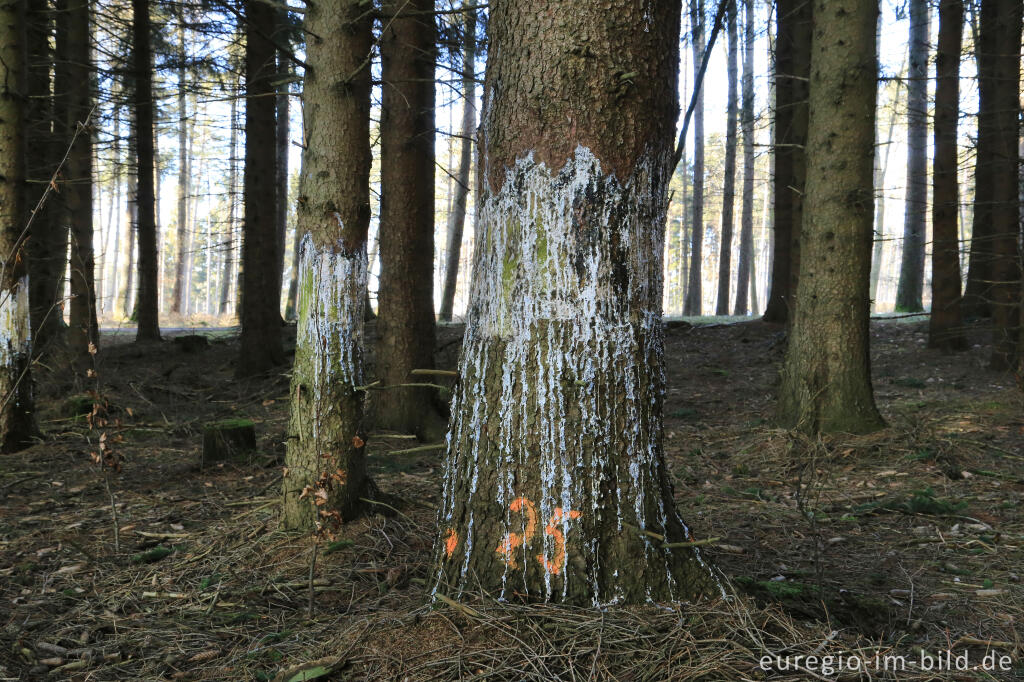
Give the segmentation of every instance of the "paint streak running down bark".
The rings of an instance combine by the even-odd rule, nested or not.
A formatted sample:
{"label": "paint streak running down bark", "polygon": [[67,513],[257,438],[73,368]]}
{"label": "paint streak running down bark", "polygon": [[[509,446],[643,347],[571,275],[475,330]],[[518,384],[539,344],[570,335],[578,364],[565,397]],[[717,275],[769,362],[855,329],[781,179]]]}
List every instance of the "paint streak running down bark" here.
{"label": "paint streak running down bark", "polygon": [[515,162],[499,191],[481,196],[471,304],[447,450],[445,485],[438,523],[446,535],[440,545],[434,591],[461,593],[481,585],[503,599],[540,599],[591,605],[698,597],[714,582],[695,549],[667,549],[644,530],[665,537],[667,542],[687,541],[691,535],[674,509],[661,449],[664,388],[661,261],[669,154],[644,154],[625,183],[604,172],[592,151],[580,145],[557,174],[530,155]]}

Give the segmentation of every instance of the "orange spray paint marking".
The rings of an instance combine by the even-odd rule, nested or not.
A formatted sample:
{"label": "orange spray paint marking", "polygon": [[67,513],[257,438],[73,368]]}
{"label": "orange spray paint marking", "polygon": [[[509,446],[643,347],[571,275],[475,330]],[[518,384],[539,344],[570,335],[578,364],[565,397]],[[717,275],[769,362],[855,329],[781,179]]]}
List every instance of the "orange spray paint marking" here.
{"label": "orange spray paint marking", "polygon": [[523,534],[512,532],[508,533],[501,541],[495,551],[500,555],[507,566],[514,569],[519,568],[514,556],[514,551],[523,545],[525,540],[536,533],[538,522],[538,518],[535,506],[531,501],[524,497],[517,497],[509,505],[510,511],[525,514],[526,522]]}
{"label": "orange spray paint marking", "polygon": [[456,532],[453,528],[449,528],[446,533],[444,540],[446,558],[450,559],[452,556],[458,544],[458,536]]}
{"label": "orange spray paint marking", "polygon": [[566,555],[564,534],[558,526],[566,517],[570,519],[578,519],[582,514],[578,511],[572,511],[564,512],[561,507],[556,507],[551,518],[545,528],[545,534],[554,537],[554,555],[552,561],[548,561],[543,553],[537,555],[537,559],[545,569],[554,575],[559,575],[565,563]]}

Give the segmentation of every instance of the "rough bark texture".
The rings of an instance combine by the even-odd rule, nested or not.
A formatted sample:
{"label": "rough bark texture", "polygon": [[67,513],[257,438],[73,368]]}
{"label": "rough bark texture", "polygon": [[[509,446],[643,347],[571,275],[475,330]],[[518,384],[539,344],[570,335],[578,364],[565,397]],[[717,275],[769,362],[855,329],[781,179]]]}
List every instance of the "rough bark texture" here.
{"label": "rough bark texture", "polygon": [[67,63],[61,66],[68,70],[67,109],[65,113],[65,133],[68,152],[63,175],[66,181],[63,185],[70,235],[70,288],[71,294],[68,335],[69,348],[79,357],[88,357],[90,343],[98,345],[98,332],[95,287],[93,234],[92,127],[91,115],[93,77],[91,63],[90,4],[88,0],[60,0],[57,4],[59,12],[66,13],[67,27]]}
{"label": "rough bark texture", "polygon": [[34,409],[32,398],[29,289],[24,229],[28,218],[24,203],[25,139],[24,99],[27,86],[25,16],[20,3],[9,2],[0,5],[0,63],[5,72],[0,88],[0,257],[2,261],[0,285],[0,451],[9,452],[27,445],[35,432]]}
{"label": "rough bark texture", "polygon": [[52,191],[40,205],[58,163],[58,145],[52,128],[54,109],[51,91],[54,56],[50,47],[53,21],[48,2],[44,0],[28,0],[26,17],[28,73],[26,111],[27,148],[33,151],[26,156],[26,210],[31,212],[30,239],[28,243],[30,297],[33,352],[38,355],[48,352],[53,346],[63,341],[65,328],[61,303],[63,277],[66,270],[67,228],[57,209],[64,199]]}
{"label": "rough bark texture", "polygon": [[702,276],[704,227],[703,218],[704,163],[704,92],[699,73],[705,47],[704,42],[704,0],[694,0],[691,4],[691,26],[694,82],[698,87],[698,94],[694,108],[693,121],[694,149],[692,227],[688,279],[683,311],[683,315],[700,315],[702,311]]}
{"label": "rough bark texture", "polygon": [[716,315],[728,315],[730,294],[735,193],[737,143],[738,97],[738,61],[737,4],[736,0],[729,0],[727,11],[728,54],[727,61],[727,108],[726,141],[720,250],[716,307]]}
{"label": "rough bark texture", "polygon": [[928,343],[930,347],[946,350],[962,350],[967,348],[961,305],[961,278],[958,231],[959,189],[958,174],[957,126],[959,107],[959,70],[962,38],[963,0],[942,0],[939,6],[939,30],[936,63],[937,80],[935,94],[932,224],[933,228],[932,265],[932,300]]}
{"label": "rough bark texture", "polygon": [[346,0],[342,2],[309,4],[305,17],[307,69],[304,84],[304,120],[307,145],[304,152],[302,194],[298,202],[298,230],[304,234],[300,248],[299,317],[296,352],[291,391],[292,401],[284,483],[283,522],[288,528],[316,528],[330,519],[349,520],[371,488],[365,465],[366,426],[363,417],[363,353],[364,305],[367,273],[366,240],[370,217],[369,182],[371,159],[369,132],[371,73],[366,58],[371,48],[371,19],[359,0]]}
{"label": "rough bark texture", "polygon": [[907,114],[908,146],[904,233],[901,265],[896,298],[896,310],[902,312],[917,312],[923,310],[922,298],[924,275],[927,199],[927,112],[929,40],[929,12],[927,0],[909,0],[910,24]]}
{"label": "rough bark texture", "polygon": [[[979,57],[984,61],[991,61],[988,85],[992,90],[981,102],[981,107],[990,106],[982,115],[991,117],[990,169],[991,191],[991,283],[989,291],[994,333],[991,365],[994,370],[1016,369],[1020,330],[1021,267],[1019,246],[1020,234],[1019,165],[1018,141],[1020,129],[1019,125],[1020,61],[1023,5],[1017,0],[984,0],[981,5],[980,27],[983,47]],[[979,149],[978,163],[983,162]]]}
{"label": "rough bark texture", "polygon": [[[387,20],[380,44],[383,86],[381,148],[380,260],[378,376],[386,387],[415,382],[409,375],[413,369],[432,368],[435,330],[433,303],[434,205],[434,70],[436,34],[432,0],[389,0],[383,4]],[[381,391],[375,395],[376,423],[380,427],[432,439],[443,433],[443,424],[436,406],[437,397],[433,389],[400,387]]]}
{"label": "rough bark texture", "polygon": [[236,372],[241,378],[261,374],[284,362],[281,328],[279,275],[274,275],[281,265],[276,221],[277,187],[275,170],[276,104],[275,89],[271,83],[276,71],[276,49],[269,39],[274,30],[277,14],[274,8],[260,0],[247,0],[245,4],[246,16],[246,102],[245,125],[246,136],[243,201],[244,205],[243,230],[240,352]]}
{"label": "rough bark texture", "polygon": [[[482,172],[489,179],[480,194],[471,302],[447,454],[433,592],[456,596],[482,593],[509,600],[545,600],[587,605],[695,598],[714,590],[714,580],[695,548],[682,546],[691,536],[675,510],[662,454],[663,336],[661,316],[663,235],[677,106],[679,2],[616,1],[612,12],[593,4],[550,0],[541,6],[520,0],[493,5],[488,28],[491,49],[485,84]],[[576,149],[566,151],[562,143],[568,136],[576,140]],[[584,140],[601,140],[599,151],[583,145]],[[604,133],[622,129],[630,133],[620,138]],[[614,163],[602,163],[606,151]]]}
{"label": "rough bark texture", "polygon": [[877,5],[863,0],[815,0],[807,148],[807,181],[800,241],[802,254],[797,289],[797,301],[780,389],[779,415],[782,423],[813,432],[866,432],[883,426],[871,391],[869,359],[869,303],[868,294],[872,234],[874,129],[877,64],[875,48]]}
{"label": "rough bark texture", "polygon": [[733,314],[738,315],[748,315],[748,290],[756,300],[756,279],[750,279],[754,256],[753,231],[754,174],[755,170],[754,140],[754,87],[753,70],[755,33],[754,28],[754,0],[743,0],[745,12],[744,29],[744,46],[742,70],[742,90],[741,125],[743,137],[743,178],[739,259],[737,271],[736,299]]}
{"label": "rough bark texture", "polygon": [[158,311],[158,274],[155,176],[154,115],[152,77],[151,33],[148,0],[132,0],[135,91],[135,142],[137,154],[137,180],[136,199],[138,256],[137,341],[155,341],[160,339]]}
{"label": "rough bark texture", "polygon": [[171,312],[177,314],[187,313],[187,302],[188,294],[185,286],[187,261],[191,255],[188,246],[190,178],[191,145],[188,124],[185,35],[183,10],[179,8],[178,19],[180,23],[179,32],[177,80],[178,84],[177,100],[178,112],[178,171],[176,228],[177,256],[175,262],[175,273],[172,293]]}
{"label": "rough bark texture", "polygon": [[476,30],[476,8],[465,11],[463,53],[463,107],[461,127],[460,159],[451,211],[448,224],[445,275],[439,319],[443,321],[451,321],[457,284],[468,195],[476,124],[475,86]]}
{"label": "rough bark texture", "polygon": [[808,92],[811,34],[814,3],[809,0],[779,0],[777,10],[775,81],[774,205],[774,245],[769,297],[763,319],[772,322],[788,322],[791,318],[795,302],[794,296],[799,272],[800,248],[798,236],[802,222],[806,168],[804,151],[808,133]]}

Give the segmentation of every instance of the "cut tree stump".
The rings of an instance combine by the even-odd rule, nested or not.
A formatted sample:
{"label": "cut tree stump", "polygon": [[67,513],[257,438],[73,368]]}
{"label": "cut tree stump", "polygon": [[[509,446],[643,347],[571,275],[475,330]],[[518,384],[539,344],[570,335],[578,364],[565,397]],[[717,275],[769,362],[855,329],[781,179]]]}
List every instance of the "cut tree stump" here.
{"label": "cut tree stump", "polygon": [[231,419],[206,423],[203,428],[203,444],[201,465],[205,466],[211,463],[236,459],[251,452],[256,449],[255,424],[249,419]]}

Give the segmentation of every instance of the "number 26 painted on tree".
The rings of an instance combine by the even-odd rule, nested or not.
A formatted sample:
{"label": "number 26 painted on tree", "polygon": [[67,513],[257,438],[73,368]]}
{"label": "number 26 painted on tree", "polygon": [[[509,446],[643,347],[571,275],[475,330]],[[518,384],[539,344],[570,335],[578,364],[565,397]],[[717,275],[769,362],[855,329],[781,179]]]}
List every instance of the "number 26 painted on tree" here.
{"label": "number 26 painted on tree", "polygon": [[[507,566],[514,569],[519,567],[515,555],[516,551],[537,534],[539,526],[536,505],[527,498],[521,496],[512,500],[509,506],[511,512],[524,514],[526,521],[523,533],[510,532],[505,535],[495,550]],[[547,559],[543,553],[537,554],[536,559],[546,571],[554,575],[559,575],[566,558],[565,537],[560,525],[567,520],[575,520],[581,518],[581,512],[573,510],[568,511],[556,506],[544,529],[544,535],[553,537],[554,551],[551,561]],[[450,558],[454,552],[458,543],[458,535],[454,529],[448,528],[444,540],[446,557]]]}

